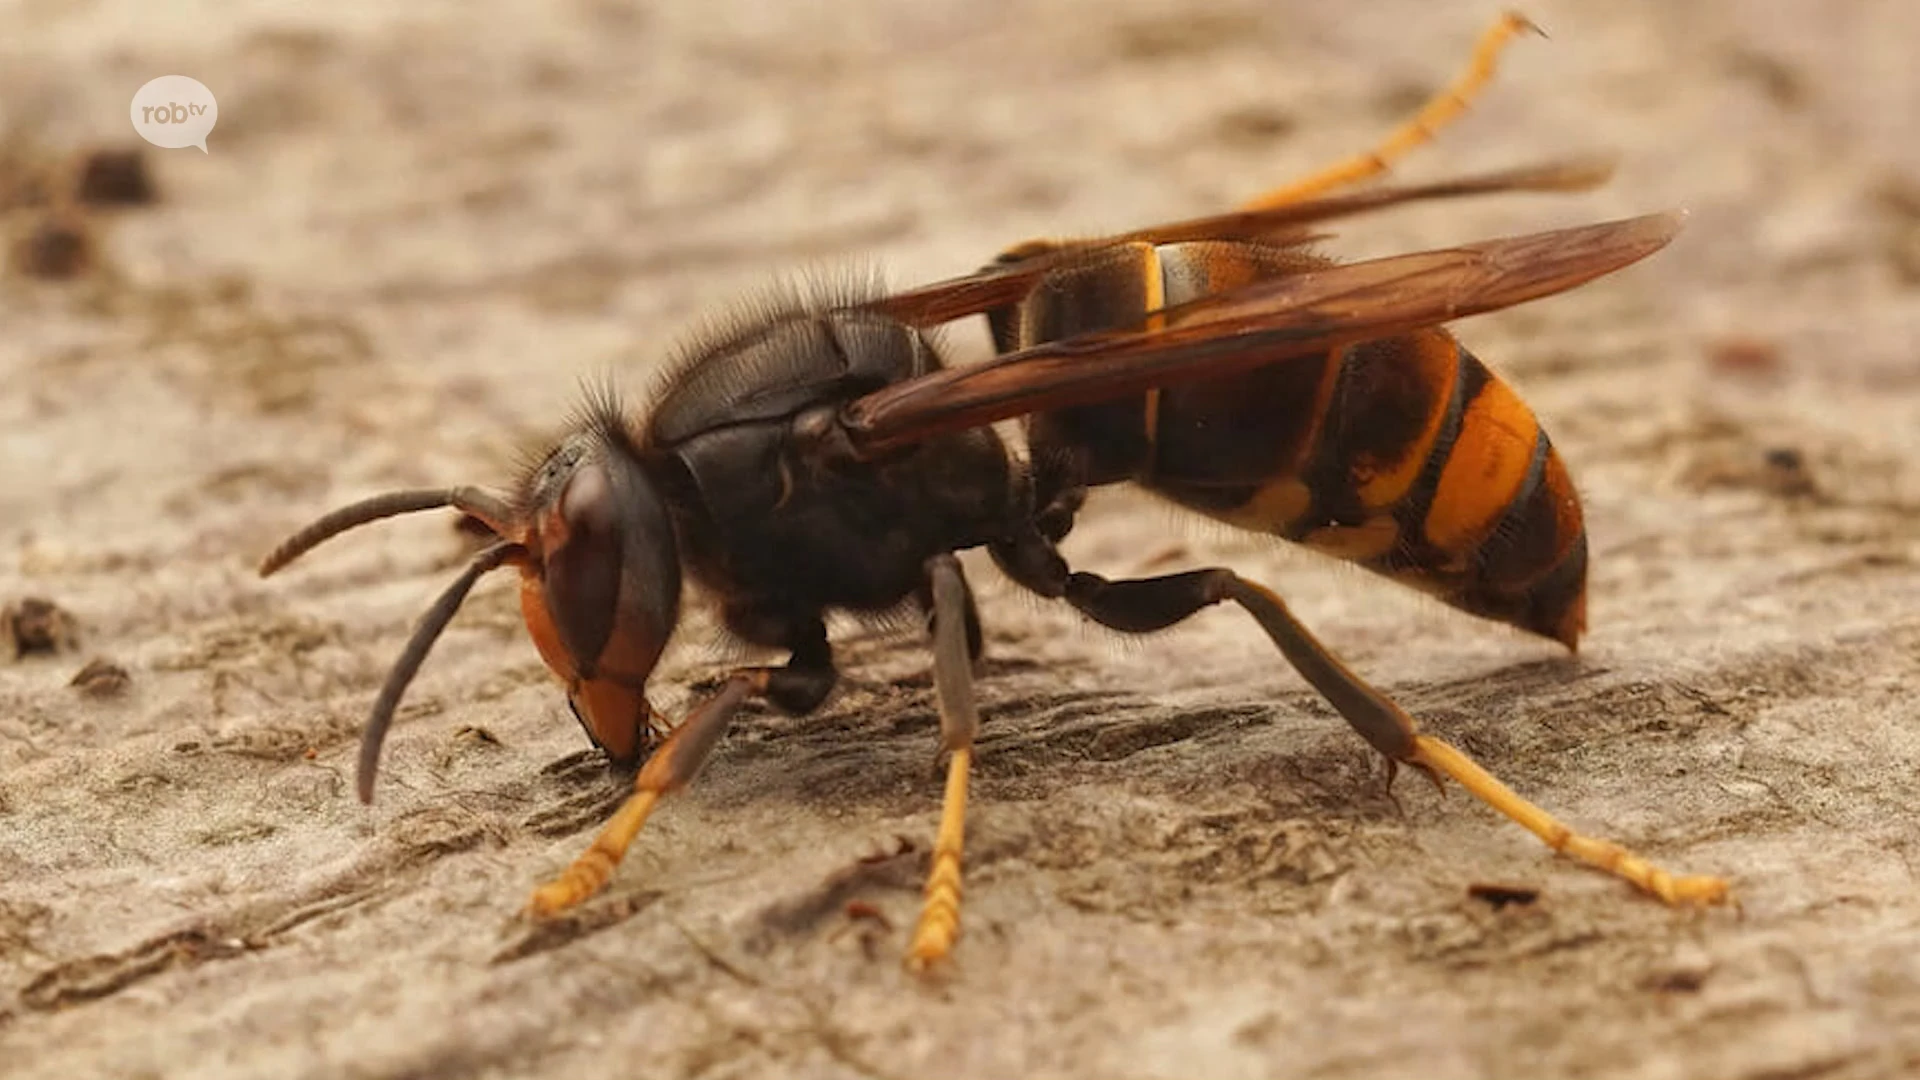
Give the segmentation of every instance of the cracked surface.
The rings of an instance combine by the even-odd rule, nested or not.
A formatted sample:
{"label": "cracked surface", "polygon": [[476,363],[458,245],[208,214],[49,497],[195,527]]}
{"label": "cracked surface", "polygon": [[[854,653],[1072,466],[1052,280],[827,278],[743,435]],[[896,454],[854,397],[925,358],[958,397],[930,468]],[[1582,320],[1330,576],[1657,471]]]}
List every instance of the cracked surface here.
{"label": "cracked surface", "polygon": [[[846,684],[816,716],[746,715],[695,787],[660,810],[604,896],[539,929],[513,920],[529,891],[576,854],[620,799],[534,655],[504,582],[480,587],[401,708],[373,808],[355,802],[348,775],[364,712],[414,619],[463,559],[467,541],[444,517],[404,520],[339,541],[264,584],[252,560],[318,511],[380,489],[508,479],[516,450],[562,423],[584,375],[638,390],[675,340],[728,300],[810,267],[881,264],[900,286],[970,269],[1011,241],[1205,213],[1366,144],[1463,60],[1484,16],[1406,0],[1365,6],[1147,0],[846,3],[832,21],[743,1],[464,5],[465,19],[349,0],[300,15],[266,3],[174,8],[111,1],[0,12],[0,79],[9,162],[124,138],[129,93],[163,68],[195,75],[221,98],[210,153],[155,156],[160,202],[94,219],[103,270],[75,283],[0,280],[0,606],[46,598],[74,620],[63,640],[0,663],[0,1075],[411,1076],[649,1075],[1898,1077],[1920,1068],[1920,911],[1912,792],[1920,744],[1920,178],[1911,5],[1888,0],[1529,6],[1554,39],[1519,44],[1475,113],[1403,168],[1421,178],[1605,149],[1622,155],[1616,182],[1591,196],[1461,203],[1344,225],[1336,251],[1359,257],[1685,204],[1689,231],[1652,262],[1569,296],[1462,325],[1462,339],[1535,405],[1583,489],[1594,548],[1592,635],[1573,659],[1364,575],[1116,493],[1098,496],[1067,547],[1074,562],[1113,576],[1222,562],[1275,587],[1344,658],[1530,798],[1677,871],[1733,876],[1744,912],[1674,913],[1560,860],[1465,797],[1406,782],[1386,793],[1379,764],[1231,610],[1145,641],[1122,641],[1019,594],[971,558],[988,637],[961,943],[947,977],[923,985],[898,969],[938,811],[937,722],[924,650],[909,637],[838,627]],[[697,617],[658,682],[676,707],[726,665]],[[95,660],[127,673],[111,696],[68,685]],[[960,359],[981,356],[983,333],[948,335]],[[31,226],[0,185],[0,224]]]}

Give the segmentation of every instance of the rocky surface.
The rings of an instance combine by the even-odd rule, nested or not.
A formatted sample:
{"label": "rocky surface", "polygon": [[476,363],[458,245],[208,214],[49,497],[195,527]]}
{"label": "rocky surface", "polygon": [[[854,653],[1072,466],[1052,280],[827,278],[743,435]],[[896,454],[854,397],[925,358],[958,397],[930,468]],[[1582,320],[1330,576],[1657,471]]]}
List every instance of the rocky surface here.
{"label": "rocky surface", "polygon": [[[1010,241],[1206,213],[1368,143],[1453,72],[1491,12],[1450,5],[1117,1],[559,4],[147,4],[102,0],[0,10],[8,243],[74,227],[59,281],[10,263],[0,344],[0,604],[44,599],[72,618],[42,647],[0,657],[0,1074],[11,1076],[1263,1076],[1898,1077],[1920,1068],[1920,916],[1913,798],[1920,729],[1920,88],[1911,3],[1543,3],[1529,11],[1554,37],[1520,44],[1475,112],[1400,170],[1411,179],[1608,150],[1622,167],[1604,191],[1427,208],[1344,224],[1332,250],[1369,255],[1683,205],[1691,227],[1659,258],[1575,294],[1461,325],[1462,338],[1536,405],[1584,490],[1594,549],[1592,633],[1577,659],[1322,559],[1183,519],[1136,495],[1098,498],[1068,547],[1075,562],[1113,574],[1224,561],[1276,586],[1353,665],[1538,801],[1681,870],[1731,876],[1741,910],[1675,913],[1562,860],[1461,794],[1400,785],[1231,611],[1140,642],[1095,632],[975,566],[990,641],[962,945],[944,979],[916,982],[899,968],[940,793],[927,659],[913,638],[842,627],[843,691],[814,717],[744,719],[699,784],[659,813],[610,890],[564,923],[533,931],[513,918],[529,889],[573,857],[618,797],[527,643],[508,584],[483,585],[414,684],[372,809],[351,797],[352,752],[367,705],[414,620],[467,550],[443,517],[358,533],[270,583],[251,574],[259,553],[321,509],[390,487],[506,480],[518,451],[561,425],[588,376],[639,389],[679,336],[772,279],[877,264],[899,285],[968,270]],[[132,89],[175,71],[202,79],[222,102],[209,153],[152,151],[152,205],[71,207],[57,193],[70,154],[125,143]],[[675,706],[728,662],[698,618],[659,682]],[[971,326],[948,336],[962,360],[985,351]],[[1489,883],[1538,897],[1495,906]]]}

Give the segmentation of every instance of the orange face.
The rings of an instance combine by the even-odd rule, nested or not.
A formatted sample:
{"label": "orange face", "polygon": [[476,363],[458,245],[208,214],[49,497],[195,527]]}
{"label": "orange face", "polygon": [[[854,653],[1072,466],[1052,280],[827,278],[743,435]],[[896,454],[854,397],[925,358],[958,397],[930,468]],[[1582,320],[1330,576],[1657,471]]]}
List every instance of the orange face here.
{"label": "orange face", "polygon": [[357,784],[361,801],[371,801],[381,748],[400,701],[434,643],[480,578],[504,566],[522,571],[522,614],[542,659],[568,687],[571,705],[593,740],[617,763],[633,763],[646,749],[653,714],[644,692],[646,682],[677,623],[681,579],[674,520],[669,505],[654,486],[647,454],[628,430],[617,401],[605,394],[594,397],[579,426],[523,476],[514,495],[505,499],[471,486],[388,492],[332,511],[288,538],[262,560],[260,573],[268,576],[311,548],[346,530],[400,514],[453,506],[482,524],[493,537],[423,616],[376,699],[362,738]]}
{"label": "orange face", "polygon": [[588,442],[563,445],[533,479],[524,545],[531,556],[522,566],[521,603],[525,623],[543,660],[568,689],[571,706],[593,739],[617,763],[631,763],[647,749],[653,713],[644,686],[677,622],[679,575],[675,539],[669,518],[630,445],[604,431]]}
{"label": "orange face", "polygon": [[596,743],[616,762],[636,761],[645,744],[652,711],[644,693],[644,675],[636,682],[609,677],[603,667],[598,678],[581,679],[571,656],[562,643],[547,608],[544,581],[530,570],[523,573],[521,583],[521,608],[531,637],[547,666],[567,687],[572,707]]}

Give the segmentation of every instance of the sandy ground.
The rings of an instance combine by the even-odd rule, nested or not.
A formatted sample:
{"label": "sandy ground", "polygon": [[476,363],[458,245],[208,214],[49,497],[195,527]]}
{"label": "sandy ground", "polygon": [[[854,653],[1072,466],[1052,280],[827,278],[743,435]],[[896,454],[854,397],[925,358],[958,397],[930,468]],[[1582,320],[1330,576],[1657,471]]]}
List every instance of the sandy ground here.
{"label": "sandy ground", "polygon": [[[919,645],[845,628],[843,692],[815,717],[743,720],[699,786],[659,815],[607,895],[538,933],[512,920],[530,887],[565,864],[618,796],[526,642],[506,581],[483,586],[413,687],[372,809],[351,798],[351,755],[368,702],[414,619],[463,556],[447,519],[424,517],[354,536],[271,583],[249,569],[278,536],[322,509],[384,488],[507,479],[515,451],[562,422],[585,375],[638,387],[683,330],[769,279],[850,262],[882,265],[900,285],[967,270],[1010,240],[1204,213],[1366,143],[1454,69],[1492,9],[1401,0],[1360,5],[1142,0],[763,5],[746,1],[290,5],[29,1],[0,9],[0,108],[16,156],[124,142],[130,92],[155,74],[194,74],[221,97],[212,153],[154,152],[159,203],[93,217],[103,267],[76,282],[6,279],[0,361],[0,603],[46,597],[76,619],[70,649],[0,661],[0,1073],[10,1076],[1263,1076],[1896,1077],[1920,1071],[1920,828],[1912,811],[1920,729],[1920,87],[1910,2],[1543,2],[1529,10],[1554,36],[1518,47],[1485,104],[1401,174],[1426,177],[1602,149],[1622,156],[1613,185],[1574,199],[1509,198],[1353,222],[1338,250],[1373,254],[1684,204],[1695,214],[1681,242],[1646,265],[1570,296],[1463,325],[1461,335],[1536,404],[1584,489],[1595,550],[1592,636],[1577,660],[1323,560],[1180,520],[1136,496],[1100,499],[1069,546],[1076,562],[1112,573],[1224,560],[1278,586],[1348,660],[1539,801],[1684,870],[1733,877],[1743,911],[1673,912],[1559,859],[1467,798],[1404,782],[1387,798],[1378,762],[1230,611],[1141,643],[1118,642],[978,571],[991,649],[963,944],[946,978],[922,984],[898,968],[939,796],[930,687]],[[658,681],[670,703],[724,668],[698,621]],[[1537,902],[1496,910],[1467,890],[1488,881],[1539,889]]]}

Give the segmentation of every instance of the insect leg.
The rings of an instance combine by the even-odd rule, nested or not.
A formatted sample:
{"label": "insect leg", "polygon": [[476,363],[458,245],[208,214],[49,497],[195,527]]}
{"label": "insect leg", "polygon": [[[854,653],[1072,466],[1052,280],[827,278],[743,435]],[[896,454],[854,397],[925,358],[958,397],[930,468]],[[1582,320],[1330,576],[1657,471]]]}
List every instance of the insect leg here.
{"label": "insect leg", "polygon": [[767,700],[782,711],[794,715],[808,714],[827,698],[839,679],[824,621],[816,615],[797,617],[789,613],[766,610],[749,603],[726,604],[721,615],[729,630],[744,640],[756,644],[787,649],[791,655],[785,666],[767,670],[762,691]]}
{"label": "insect leg", "polygon": [[1542,33],[1536,25],[1517,13],[1506,12],[1483,32],[1465,69],[1448,86],[1429,99],[1417,113],[1374,146],[1292,183],[1270,190],[1244,204],[1244,210],[1263,210],[1306,199],[1386,172],[1392,162],[1435,137],[1439,130],[1460,116],[1493,75],[1500,52],[1522,32]]}
{"label": "insect leg", "polygon": [[748,697],[764,691],[771,672],[763,668],[737,673],[679,724],[640,769],[631,795],[581,856],[559,877],[535,890],[526,910],[536,917],[550,916],[580,904],[604,887],[661,797],[690,783]]}
{"label": "insect leg", "polygon": [[1728,882],[1711,876],[1675,876],[1615,843],[1582,835],[1516,793],[1455,747],[1420,731],[1416,722],[1388,697],[1368,685],[1312,636],[1274,592],[1224,569],[1207,569],[1153,578],[1113,582],[1089,573],[1072,573],[1064,597],[1079,610],[1109,627],[1139,633],[1169,626],[1214,603],[1229,599],[1251,615],[1292,665],[1370,743],[1393,762],[1411,765],[1434,778],[1451,777],[1479,800],[1535,834],[1556,851],[1621,878],[1673,906],[1718,904],[1730,898]]}
{"label": "insect leg", "polygon": [[929,561],[935,685],[940,712],[943,748],[951,755],[940,824],[924,894],[923,908],[905,962],[913,970],[925,970],[948,956],[958,937],[964,824],[971,753],[980,722],[972,688],[972,657],[978,648],[968,640],[978,632],[970,617],[974,604],[957,558],[945,553]]}

